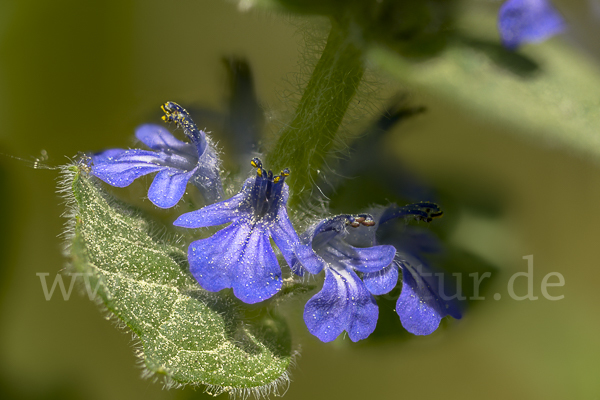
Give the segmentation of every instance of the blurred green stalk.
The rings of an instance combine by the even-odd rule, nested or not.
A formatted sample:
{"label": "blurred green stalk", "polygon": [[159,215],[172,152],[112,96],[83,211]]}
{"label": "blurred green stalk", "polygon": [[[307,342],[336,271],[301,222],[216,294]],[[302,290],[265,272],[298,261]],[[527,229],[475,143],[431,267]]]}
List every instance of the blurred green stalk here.
{"label": "blurred green stalk", "polygon": [[289,167],[292,173],[286,181],[291,187],[290,205],[297,204],[303,193],[312,188],[313,183],[327,153],[331,150],[348,107],[357,90],[364,72],[361,50],[349,39],[348,28],[332,19],[332,26],[323,52],[313,72],[292,120],[280,133],[275,146],[266,157],[267,165],[273,168]]}

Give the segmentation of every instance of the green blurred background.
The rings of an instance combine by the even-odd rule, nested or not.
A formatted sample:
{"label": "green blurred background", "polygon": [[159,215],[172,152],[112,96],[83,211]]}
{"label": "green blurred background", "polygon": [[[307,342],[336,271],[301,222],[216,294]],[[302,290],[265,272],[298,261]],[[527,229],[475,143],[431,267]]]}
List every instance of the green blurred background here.
{"label": "green blurred background", "polygon": [[[324,345],[306,331],[301,320],[301,311],[288,316],[295,331],[294,342],[302,347],[286,399],[375,398],[600,399],[600,345],[598,244],[600,236],[600,167],[576,153],[533,140],[523,141],[501,124],[476,116],[430,92],[416,92],[410,102],[426,105],[428,113],[407,121],[388,137],[387,156],[401,160],[429,183],[460,199],[484,193],[501,200],[501,218],[463,211],[458,215],[448,215],[440,223],[455,224],[452,240],[499,267],[486,293],[487,300],[478,303],[461,319],[429,336],[403,340],[392,337],[363,344],[349,344],[349,340]],[[301,21],[268,12],[239,13],[235,4],[220,0],[148,1],[0,1],[0,153],[32,160],[44,150],[49,154],[48,165],[61,165],[78,152],[131,145],[134,128],[143,122],[159,122],[159,105],[169,99],[183,105],[225,110],[226,76],[221,60],[223,56],[244,56],[254,71],[259,98],[272,121],[284,120],[291,107],[281,94],[292,87],[302,48]],[[210,397],[199,390],[163,390],[160,383],[142,379],[131,335],[116,329],[85,296],[75,294],[66,302],[58,295],[46,302],[36,273],[48,271],[50,281],[64,266],[61,243],[63,205],[55,192],[57,171],[33,169],[26,163],[2,156],[0,160],[1,208],[0,279],[0,397],[20,399],[181,399]],[[534,294],[541,297],[536,301],[516,301],[507,296],[506,285],[512,273],[526,270],[525,255],[534,254]],[[573,28],[570,36],[592,49],[595,44],[585,32],[595,21],[585,11],[585,1],[557,3],[566,11],[584,21]],[[561,301],[548,301],[541,296],[540,285],[544,274],[560,271],[566,282],[564,287],[550,288],[550,294],[566,296]],[[517,293],[525,292],[525,279],[517,279]],[[494,301],[492,293],[502,293],[502,300]]]}

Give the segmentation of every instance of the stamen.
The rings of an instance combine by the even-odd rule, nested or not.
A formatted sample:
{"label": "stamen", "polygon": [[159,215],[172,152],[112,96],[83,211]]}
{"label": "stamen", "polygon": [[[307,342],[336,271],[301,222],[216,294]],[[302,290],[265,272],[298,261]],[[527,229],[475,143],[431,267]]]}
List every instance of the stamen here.
{"label": "stamen", "polygon": [[346,224],[351,226],[355,228],[360,226],[361,225],[369,227],[370,226],[374,226],[375,222],[370,214],[360,214],[356,216],[349,216],[347,221]]}
{"label": "stamen", "polygon": [[183,121],[187,118],[189,118],[189,115],[185,109],[176,103],[172,102],[168,102],[161,106],[161,108],[165,114],[162,118],[164,122],[174,122],[178,124],[178,125],[182,125]]}
{"label": "stamen", "polygon": [[361,222],[362,225],[367,227],[374,226],[376,223],[371,215],[366,215],[365,218],[365,220]]}
{"label": "stamen", "polygon": [[258,158],[256,157],[251,160],[251,165],[256,168],[262,168],[262,161]]}
{"label": "stamen", "polygon": [[271,195],[271,191],[273,182],[273,174],[271,170],[269,170],[267,174],[267,177],[266,182],[267,180],[265,195],[265,202],[268,203],[272,200],[270,199]]}
{"label": "stamen", "polygon": [[263,175],[262,162],[258,157],[257,159],[256,157],[251,160],[251,165],[256,168],[257,168],[257,175],[260,177],[264,176]]}
{"label": "stamen", "polygon": [[278,204],[282,194],[284,178],[290,175],[290,171],[288,168],[282,170],[280,175],[274,176],[272,171],[268,171],[262,168],[262,161],[258,158],[253,158],[250,163],[254,167],[257,169],[257,177],[252,190],[253,194],[255,215],[262,216]]}
{"label": "stamen", "polygon": [[281,171],[280,175],[279,175],[275,177],[273,182],[275,183],[279,183],[281,180],[282,182],[284,181],[286,177],[290,175],[290,171],[289,168],[285,168],[285,169]]}
{"label": "stamen", "polygon": [[[437,204],[429,202],[421,202],[414,205],[419,208],[427,214],[427,217],[423,219],[427,222],[431,222],[434,219],[443,217],[443,212]],[[415,218],[418,220],[421,218],[417,217]]]}
{"label": "stamen", "polygon": [[433,213],[430,214],[430,218],[432,219],[441,218],[443,215],[444,214],[443,211],[440,210],[439,212]]}
{"label": "stamen", "polygon": [[386,212],[381,218],[380,223],[383,223],[393,218],[403,217],[406,218],[413,218],[418,221],[430,222],[434,219],[443,217],[443,212],[437,204],[429,202],[419,202],[421,203],[410,204],[403,207],[396,207]]}
{"label": "stamen", "polygon": [[[161,106],[161,108],[165,114],[161,119],[165,122],[175,122],[178,127],[182,128],[186,136],[187,136],[194,141],[196,145],[202,147],[202,143],[204,143],[204,132],[199,130],[187,111],[182,107],[176,103],[172,102],[168,102]],[[203,151],[203,148],[199,148],[198,151]]]}

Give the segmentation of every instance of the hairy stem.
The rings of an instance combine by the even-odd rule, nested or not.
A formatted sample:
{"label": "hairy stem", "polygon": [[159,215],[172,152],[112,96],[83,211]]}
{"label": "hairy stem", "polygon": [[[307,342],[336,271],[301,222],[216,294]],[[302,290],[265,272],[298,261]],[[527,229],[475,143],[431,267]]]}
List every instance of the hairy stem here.
{"label": "hairy stem", "polygon": [[303,94],[293,119],[281,132],[275,147],[267,156],[267,165],[273,168],[289,167],[292,173],[286,181],[291,187],[293,197],[289,200],[293,206],[300,198],[310,192],[317,173],[322,166],[325,155],[331,150],[348,107],[356,92],[364,72],[360,49],[349,40],[348,29],[337,22],[332,20],[332,26],[326,45]]}

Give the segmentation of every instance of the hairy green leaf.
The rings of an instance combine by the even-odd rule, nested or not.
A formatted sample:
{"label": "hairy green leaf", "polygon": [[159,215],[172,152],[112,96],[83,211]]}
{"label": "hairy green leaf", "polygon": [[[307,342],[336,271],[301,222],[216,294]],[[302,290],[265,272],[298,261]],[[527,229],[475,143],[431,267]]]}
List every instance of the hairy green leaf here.
{"label": "hairy green leaf", "polygon": [[292,359],[290,336],[285,322],[274,317],[254,318],[251,325],[245,322],[234,300],[201,289],[188,271],[186,255],[182,249],[156,237],[156,228],[139,213],[110,197],[93,177],[88,176],[84,166],[68,166],[63,171],[65,189],[72,190],[66,197],[70,202],[74,224],[70,254],[74,270],[89,276],[89,288],[98,288],[97,295],[109,311],[125,323],[137,336],[141,343],[141,356],[148,372],[166,376],[168,384],[205,384],[214,392],[249,392],[255,389],[264,393],[287,381],[287,370]]}

